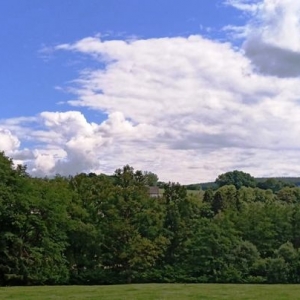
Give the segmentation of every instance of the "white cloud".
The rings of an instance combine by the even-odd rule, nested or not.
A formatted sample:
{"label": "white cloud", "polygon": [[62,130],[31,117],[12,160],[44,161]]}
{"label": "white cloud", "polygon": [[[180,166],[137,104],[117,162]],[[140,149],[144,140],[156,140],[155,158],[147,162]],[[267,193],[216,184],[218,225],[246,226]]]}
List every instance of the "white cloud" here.
{"label": "white cloud", "polygon": [[[226,2],[240,10],[245,11],[250,14],[249,22],[246,26],[242,27],[244,33],[242,34],[238,31],[238,35],[246,37],[244,45],[245,54],[249,57],[260,73],[284,77],[295,77],[300,75],[300,2],[293,0],[274,0],[254,1],[232,0]],[[235,32],[237,31],[236,27],[227,26],[226,28]]]}
{"label": "white cloud", "polygon": [[[27,164],[29,171],[38,176],[53,175],[57,173],[64,175],[75,174],[81,172],[88,172],[92,170],[99,172],[111,172],[115,169],[126,163],[122,158],[120,163],[120,160],[114,156],[122,155],[124,144],[126,141],[142,140],[151,136],[152,126],[143,124],[135,125],[131,122],[125,119],[122,113],[116,112],[109,115],[108,119],[99,124],[87,122],[83,114],[77,111],[69,111],[67,112],[43,112],[35,118],[37,130],[32,130],[29,134],[29,128],[23,130],[27,131],[28,139],[36,142],[31,146],[32,150],[26,149],[11,152],[12,157]],[[18,120],[6,120],[6,124],[13,124],[12,128],[18,133],[18,121],[21,123],[24,120]],[[111,160],[105,158],[112,156]]]}
{"label": "white cloud", "polygon": [[0,127],[0,151],[3,151],[7,153],[8,154],[13,153],[11,152],[15,150],[20,146],[20,142],[19,139],[15,136],[7,129],[5,129]]}
{"label": "white cloud", "polygon": [[223,2],[226,4],[232,6],[236,8],[245,12],[250,12],[251,14],[256,13],[259,7],[259,1],[245,0],[228,0]]}

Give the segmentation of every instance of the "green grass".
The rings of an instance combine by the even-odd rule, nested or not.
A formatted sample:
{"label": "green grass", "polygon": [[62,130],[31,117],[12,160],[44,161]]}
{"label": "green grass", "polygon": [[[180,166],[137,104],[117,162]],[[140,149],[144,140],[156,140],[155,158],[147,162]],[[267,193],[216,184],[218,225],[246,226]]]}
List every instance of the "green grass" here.
{"label": "green grass", "polygon": [[96,286],[56,286],[52,287],[48,286],[38,287],[6,287],[0,288],[0,300],[14,299],[21,300],[59,300],[72,299],[76,300],[80,299],[93,300],[115,300],[119,299],[138,300],[166,300],[168,299],[173,300],[192,299],[211,300],[222,299],[232,300],[236,299],[241,300],[277,300],[300,299],[300,285],[259,285],[207,284],[145,284],[137,285]]}
{"label": "green grass", "polygon": [[[199,196],[199,197],[203,195],[204,193],[204,191],[200,190],[187,190],[187,194],[190,195],[192,195]],[[164,194],[164,189],[160,188],[162,189],[159,189],[159,192],[161,196]]]}

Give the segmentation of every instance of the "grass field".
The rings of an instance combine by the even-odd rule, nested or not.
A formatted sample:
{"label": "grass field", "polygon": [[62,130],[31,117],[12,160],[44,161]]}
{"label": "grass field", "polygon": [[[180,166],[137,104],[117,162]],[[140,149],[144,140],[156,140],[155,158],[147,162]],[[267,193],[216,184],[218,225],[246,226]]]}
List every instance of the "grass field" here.
{"label": "grass field", "polygon": [[57,286],[51,287],[47,286],[41,287],[10,287],[0,288],[0,300],[12,299],[29,300],[57,300],[72,299],[76,300],[80,299],[93,300],[115,300],[119,299],[138,300],[166,300],[193,299],[210,300],[223,299],[232,300],[236,299],[241,300],[277,300],[300,299],[300,285],[261,285],[205,284],[143,284],[139,285],[126,285],[104,286]]}
{"label": "grass field", "polygon": [[[187,190],[187,194],[189,195],[193,195],[201,197],[202,195],[203,197],[204,191],[200,190]],[[159,192],[161,196],[164,194],[164,189],[159,189]]]}

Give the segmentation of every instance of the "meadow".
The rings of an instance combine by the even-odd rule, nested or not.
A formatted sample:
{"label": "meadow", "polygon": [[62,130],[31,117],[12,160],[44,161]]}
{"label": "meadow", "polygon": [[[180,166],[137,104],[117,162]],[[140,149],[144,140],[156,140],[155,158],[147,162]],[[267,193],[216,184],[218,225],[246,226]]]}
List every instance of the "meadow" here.
{"label": "meadow", "polygon": [[0,300],[14,299],[21,300],[59,300],[72,299],[77,300],[81,299],[92,300],[121,300],[125,299],[132,300],[172,300],[181,299],[221,300],[225,299],[232,300],[236,299],[241,300],[263,299],[266,300],[276,300],[299,299],[300,291],[300,285],[272,285],[212,284],[134,284],[130,285],[93,286],[50,286],[28,287],[4,287],[0,288]]}

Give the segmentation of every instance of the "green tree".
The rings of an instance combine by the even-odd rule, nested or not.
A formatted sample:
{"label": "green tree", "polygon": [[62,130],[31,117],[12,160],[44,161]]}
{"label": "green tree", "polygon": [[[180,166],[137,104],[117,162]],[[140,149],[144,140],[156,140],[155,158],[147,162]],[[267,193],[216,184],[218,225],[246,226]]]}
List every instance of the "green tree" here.
{"label": "green tree", "polygon": [[212,189],[207,189],[204,193],[203,198],[203,202],[206,203],[210,204],[210,206],[213,202],[214,198],[214,193]]}
{"label": "green tree", "polygon": [[203,219],[198,222],[198,228],[188,246],[187,272],[194,282],[235,282],[240,281],[241,276],[233,265],[235,260],[234,252],[233,250],[237,248],[240,242],[239,238],[233,224],[228,217],[220,214],[214,219]]}
{"label": "green tree", "polygon": [[294,203],[299,202],[300,198],[300,189],[295,187],[284,187],[277,192],[277,198],[280,202],[281,201],[288,203]]}
{"label": "green tree", "polygon": [[298,203],[291,206],[292,214],[291,212],[290,222],[292,230],[292,236],[291,241],[296,249],[299,249],[300,247],[300,207],[299,203]]}
{"label": "green tree", "polygon": [[45,179],[32,178],[30,181],[32,185],[32,197],[36,206],[30,208],[30,218],[29,227],[23,235],[25,241],[29,241],[32,249],[34,249],[37,255],[36,258],[32,257],[33,261],[29,272],[31,281],[41,284],[44,283],[52,284],[67,283],[69,275],[67,261],[64,254],[67,244],[67,231],[69,224],[69,217],[67,212],[67,208],[71,200],[68,188],[68,184],[61,176],[51,180]]}
{"label": "green tree", "polygon": [[237,200],[241,203],[250,203],[255,201],[255,190],[254,188],[246,187],[241,187],[237,192]]}
{"label": "green tree", "polygon": [[293,183],[285,182],[276,178],[269,178],[263,181],[258,182],[257,186],[262,189],[269,189],[273,191],[275,193],[282,189],[282,188],[287,187],[295,187],[295,185]]}
{"label": "green tree", "polygon": [[182,244],[186,237],[185,235],[184,224],[182,219],[182,215],[181,208],[183,208],[182,203],[185,203],[187,199],[187,193],[185,187],[179,185],[179,184],[170,183],[164,186],[164,198],[166,205],[166,214],[165,218],[164,227],[167,233],[167,237],[170,242],[169,246],[166,253],[165,260],[166,264],[171,264],[175,262],[179,256],[178,250]]}
{"label": "green tree", "polygon": [[158,178],[157,174],[156,174],[152,172],[146,171],[142,173],[145,178],[145,184],[149,186],[157,186],[159,178]]}
{"label": "green tree", "polygon": [[219,211],[223,211],[227,209],[232,209],[234,210],[238,208],[237,197],[236,198],[237,191],[234,185],[225,185],[227,186],[223,186],[216,191],[214,195],[214,198],[212,204],[212,209],[216,215]]}
{"label": "green tree", "polygon": [[[190,241],[194,234],[200,212],[200,203],[187,195],[186,188],[177,183],[170,183],[164,186],[164,194],[163,198],[165,207],[165,214],[164,227],[166,236],[169,242],[168,248],[165,253],[164,263],[173,269],[181,266],[186,256],[186,246]],[[177,268],[176,272],[180,272]]]}
{"label": "green tree", "polygon": [[254,187],[256,186],[256,182],[254,178],[249,174],[241,171],[235,170],[230,172],[229,172],[219,175],[215,182],[219,187],[221,187],[225,185],[233,185],[238,189],[239,189],[243,186],[248,187]]}
{"label": "green tree", "polygon": [[66,212],[67,199],[63,193],[63,190],[51,184],[51,182],[45,179],[33,179],[26,175],[25,168],[20,167],[14,168],[12,161],[2,154],[0,156],[0,231],[1,240],[0,245],[0,280],[2,284],[24,284],[65,283],[68,279],[68,272],[63,254],[66,244],[66,233],[64,229],[68,220]]}
{"label": "green tree", "polygon": [[72,192],[72,200],[68,208],[68,213],[70,217],[70,225],[68,229],[68,246],[66,250],[66,256],[68,260],[71,278],[71,283],[84,283],[95,284],[100,282],[103,275],[102,264],[102,257],[101,244],[103,235],[101,227],[102,212],[101,211],[101,204],[109,195],[112,188],[112,180],[109,176],[86,174],[79,174],[69,180],[69,187]]}
{"label": "green tree", "polygon": [[260,260],[260,256],[259,252],[254,244],[248,241],[241,240],[236,246],[233,250],[233,254],[235,258],[233,264],[233,265],[236,269],[240,275],[239,275],[241,283],[242,282],[247,282],[251,281],[252,273],[253,268],[254,268],[256,263]]}
{"label": "green tree", "polygon": [[287,240],[291,240],[292,236],[292,226],[290,221],[292,213],[292,208],[288,206],[277,203],[270,203],[254,202],[248,204],[247,207],[234,216],[234,223],[236,224],[236,228],[240,231],[242,239],[250,242],[256,246],[262,258],[272,257],[275,248],[276,249]]}
{"label": "green tree", "polygon": [[285,268],[281,272],[281,274],[284,270],[285,274],[284,278],[286,282],[291,283],[299,283],[300,279],[300,273],[299,275],[300,265],[300,261],[299,252],[296,250],[291,242],[287,242],[283,244],[275,251],[276,258],[283,259],[285,263]]}
{"label": "green tree", "polygon": [[110,195],[101,201],[100,210],[102,215],[101,222],[101,229],[103,233],[103,239],[101,245],[104,269],[113,274],[114,278],[122,282],[127,281],[138,280],[139,274],[146,274],[148,269],[154,266],[157,260],[163,254],[167,241],[163,234],[163,213],[157,199],[150,198],[148,194],[148,190],[145,184],[145,180],[141,171],[135,171],[132,167],[126,166],[122,169],[118,169],[115,174],[115,185],[111,191]]}

